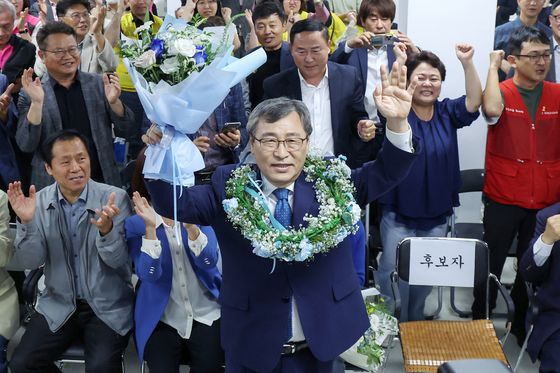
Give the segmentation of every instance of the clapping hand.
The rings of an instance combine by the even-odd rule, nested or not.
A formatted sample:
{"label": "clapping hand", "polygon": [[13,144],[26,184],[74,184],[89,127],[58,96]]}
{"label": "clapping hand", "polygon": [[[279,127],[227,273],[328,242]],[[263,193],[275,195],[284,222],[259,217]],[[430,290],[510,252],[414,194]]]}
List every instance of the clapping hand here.
{"label": "clapping hand", "polygon": [[22,75],[22,81],[21,79],[23,89],[27,95],[28,95],[32,102],[42,105],[44,97],[44,91],[40,80],[37,76],[34,80],[33,77],[33,68],[25,69]]}
{"label": "clapping hand", "polygon": [[96,17],[92,19],[92,24],[91,31],[93,34],[97,34],[99,35],[103,34],[103,30],[104,22],[106,16],[107,8],[106,6],[101,5],[97,4],[99,5],[96,5]]}
{"label": "clapping hand", "polygon": [[460,43],[456,44],[455,49],[456,55],[459,60],[463,64],[472,60],[474,53],[474,48],[472,45],[465,43]]}
{"label": "clapping hand", "polygon": [[378,110],[387,120],[387,128],[394,132],[405,132],[409,129],[407,118],[411,108],[412,100],[412,96],[417,84],[416,80],[411,81],[407,89],[407,71],[406,66],[400,66],[395,62],[389,75],[385,66],[381,66],[381,87],[376,87],[373,96]]}
{"label": "clapping hand", "polygon": [[103,79],[105,95],[109,104],[111,105],[115,104],[118,100],[120,96],[121,92],[120,81],[118,74],[103,74]]}
{"label": "clapping hand", "polygon": [[36,191],[35,186],[32,185],[29,189],[29,197],[25,197],[21,186],[21,182],[17,181],[9,184],[7,193],[9,201],[14,211],[20,220],[22,224],[26,224],[30,222],[33,218],[36,210]]}
{"label": "clapping hand", "polygon": [[108,234],[111,230],[113,226],[113,218],[119,214],[120,210],[115,203],[116,193],[112,192],[109,196],[107,204],[100,209],[95,209],[96,214],[97,218],[90,219],[90,222],[97,227],[101,236]]}
{"label": "clapping hand", "polygon": [[144,221],[146,228],[147,229],[151,228],[155,228],[156,222],[156,214],[153,208],[149,203],[146,198],[141,196],[138,192],[134,192],[133,197],[134,209],[137,215],[141,217]]}

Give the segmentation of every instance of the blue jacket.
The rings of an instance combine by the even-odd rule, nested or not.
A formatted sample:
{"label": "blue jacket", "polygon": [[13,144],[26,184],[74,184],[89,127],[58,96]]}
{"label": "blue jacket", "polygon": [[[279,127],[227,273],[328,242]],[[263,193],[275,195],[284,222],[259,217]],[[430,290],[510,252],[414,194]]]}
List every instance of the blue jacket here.
{"label": "blue jacket", "polygon": [[[219,241],[223,263],[223,284],[220,294],[220,302],[222,306],[221,329],[221,340],[226,356],[226,362],[233,362],[255,371],[271,371],[277,364],[281,356],[281,348],[285,340],[291,306],[289,300],[293,296],[297,301],[298,311],[306,340],[313,355],[321,361],[332,360],[355,343],[369,326],[357,276],[353,266],[352,251],[353,239],[347,238],[327,254],[316,256],[312,261],[300,262],[285,262],[277,260],[272,274],[273,261],[253,254],[253,246],[228,221],[221,202],[226,199],[225,184],[236,165],[229,165],[216,168],[212,178],[212,184],[196,186],[184,190],[177,202],[178,220],[212,226]],[[366,163],[363,167],[352,172],[352,178],[357,190],[357,202],[362,204],[369,203],[397,184],[405,177],[421,148],[421,144],[414,138],[415,153],[409,153],[399,150],[387,140],[376,161]],[[294,187],[293,226],[307,225],[303,218],[305,214],[318,215],[319,206],[312,183],[305,180],[306,175],[303,171],[296,181]],[[147,183],[154,207],[160,214],[171,216],[173,209],[172,186],[162,181],[154,180]]]}
{"label": "blue jacket", "polygon": [[[134,262],[135,270],[141,284],[136,295],[134,318],[135,326],[135,337],[140,360],[143,360],[145,346],[148,340],[162,316],[168,303],[171,291],[173,270],[169,244],[163,225],[156,228],[156,234],[161,243],[161,256],[157,259],[153,259],[147,254],[141,251],[142,238],[145,234],[145,225],[143,219],[137,215],[133,215],[125,221],[125,232],[130,255]],[[208,244],[197,258],[188,247],[188,238],[186,230],[181,224],[181,233],[189,261],[199,280],[217,300],[221,284],[221,275],[216,265],[219,257],[219,251],[215,234],[211,227],[200,227],[201,231],[208,237]]]}
{"label": "blue jacket", "polygon": [[519,268],[525,280],[535,284],[540,287],[535,300],[538,306],[539,312],[533,321],[534,329],[528,342],[527,351],[533,360],[536,360],[544,343],[549,337],[560,329],[560,288],[558,285],[560,282],[560,242],[556,242],[553,247],[549,258],[541,267],[537,266],[534,260],[533,247],[535,242],[545,230],[548,217],[555,215],[560,214],[560,203],[556,203],[538,212],[537,217],[535,231],[532,241],[522,257]]}

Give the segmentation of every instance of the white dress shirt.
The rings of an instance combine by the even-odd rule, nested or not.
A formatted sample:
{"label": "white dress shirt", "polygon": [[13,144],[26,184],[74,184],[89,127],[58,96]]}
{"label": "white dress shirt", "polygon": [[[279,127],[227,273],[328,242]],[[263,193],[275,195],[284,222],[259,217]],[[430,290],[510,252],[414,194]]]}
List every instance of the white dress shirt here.
{"label": "white dress shirt", "polygon": [[[410,152],[410,153],[414,151],[411,140],[412,138],[412,132],[410,129],[404,133],[395,133],[388,129],[387,129],[386,134],[388,141],[389,141],[398,148],[404,151]],[[295,298],[292,296],[291,300],[292,314],[292,338],[288,341],[293,342],[306,340],[303,332]],[[277,204],[277,198],[273,193],[277,188],[262,174],[262,189],[267,205],[271,212],[274,212]],[[289,190],[288,199],[288,203],[293,213],[294,187],[295,182],[285,188]]]}
{"label": "white dress shirt", "polygon": [[[177,241],[174,228],[164,223],[160,215],[156,215],[156,228],[163,224],[169,245],[172,261],[173,270],[171,291],[168,303],[162,316],[161,321],[177,330],[182,339],[189,339],[192,330],[193,320],[208,326],[212,325],[214,321],[220,318],[220,306],[210,292],[200,283],[185,251],[184,245],[182,240]],[[155,259],[159,258],[161,251],[161,245],[159,240],[148,240],[144,238],[141,250]],[[208,241],[205,233],[201,232],[195,241],[188,240],[188,246],[197,257],[206,246]]]}
{"label": "white dress shirt", "polygon": [[533,246],[533,251],[535,264],[539,267],[543,265],[548,259],[551,253],[553,246],[553,244],[550,245],[543,242],[542,237],[542,233],[535,242]]}
{"label": "white dress shirt", "polygon": [[[388,61],[387,46],[385,45],[380,48],[373,48],[367,52],[367,79],[364,83],[366,87],[364,101],[364,105],[370,119],[377,123],[379,122],[379,119],[375,102],[373,98],[373,93],[376,87],[381,85],[380,67],[384,65],[384,66],[388,67]],[[353,49],[349,47],[346,41],[345,48],[345,53],[351,53]]]}
{"label": "white dress shirt", "polygon": [[310,113],[313,130],[309,140],[310,148],[315,153],[325,156],[334,156],[334,145],[332,128],[331,109],[331,104],[328,77],[328,65],[325,74],[319,85],[315,86],[307,83],[301,74],[298,69],[300,81],[302,100],[308,109]]}

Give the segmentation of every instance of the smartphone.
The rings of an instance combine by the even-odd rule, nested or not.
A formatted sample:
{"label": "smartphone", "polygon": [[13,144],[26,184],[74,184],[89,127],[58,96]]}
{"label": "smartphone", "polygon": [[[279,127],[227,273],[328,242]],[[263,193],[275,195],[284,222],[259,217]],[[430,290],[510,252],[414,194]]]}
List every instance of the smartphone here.
{"label": "smartphone", "polygon": [[222,133],[226,133],[233,132],[239,129],[241,125],[241,123],[239,122],[226,122],[220,132]]}

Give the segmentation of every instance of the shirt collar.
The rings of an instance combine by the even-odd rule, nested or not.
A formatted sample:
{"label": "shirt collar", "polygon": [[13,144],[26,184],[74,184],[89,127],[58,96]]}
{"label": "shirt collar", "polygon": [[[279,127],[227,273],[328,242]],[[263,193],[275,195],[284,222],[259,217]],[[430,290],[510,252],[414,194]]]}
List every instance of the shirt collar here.
{"label": "shirt collar", "polygon": [[[48,81],[53,89],[56,87],[54,86],[60,85],[57,80],[54,79],[51,74],[47,72],[49,80]],[[81,82],[81,78],[82,76],[80,73],[80,72],[79,68],[78,68],[75,75],[74,80],[72,84],[73,85],[77,82]]]}
{"label": "shirt collar", "polygon": [[[263,182],[262,187],[262,192],[264,193],[265,197],[270,198],[270,197],[274,190],[279,189],[271,183],[265,176],[261,174],[262,182]],[[284,189],[288,189],[293,195],[295,182],[293,182],[288,186]]]}
{"label": "shirt collar", "polygon": [[552,37],[553,43],[553,52],[557,52],[560,51],[560,47],[558,43],[554,37],[554,36]]}
{"label": "shirt collar", "polygon": [[298,69],[298,74],[300,79],[300,83],[305,85],[308,87],[318,88],[327,83],[328,83],[328,72],[329,72],[328,68],[328,64],[327,64],[325,73],[319,85],[315,86],[312,85],[306,82],[305,80]]}
{"label": "shirt collar", "polygon": [[[84,203],[87,201],[87,196],[88,186],[87,183],[84,189],[78,198],[77,202],[78,201],[80,201]],[[57,191],[57,197],[59,202],[64,203],[69,203],[65,198],[61,192],[59,187],[57,183],[56,189]]]}

